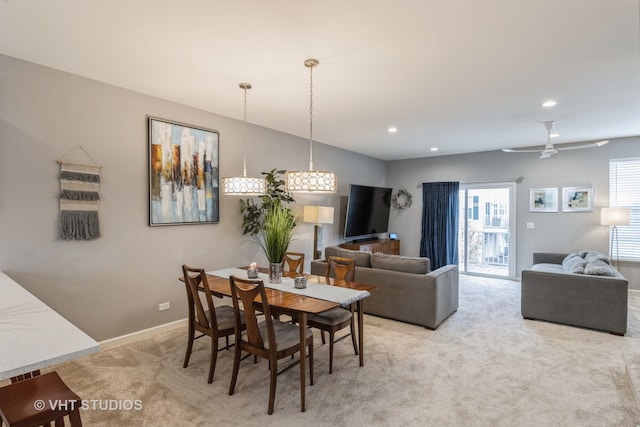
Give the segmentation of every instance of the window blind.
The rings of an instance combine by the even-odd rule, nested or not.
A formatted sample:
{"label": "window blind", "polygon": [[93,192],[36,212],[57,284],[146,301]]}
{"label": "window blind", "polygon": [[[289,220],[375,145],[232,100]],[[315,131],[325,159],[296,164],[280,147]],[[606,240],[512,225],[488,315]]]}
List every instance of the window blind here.
{"label": "window blind", "polygon": [[610,202],[610,207],[625,207],[630,209],[630,224],[626,226],[618,226],[618,247],[619,259],[624,260],[640,261],[640,157],[630,158],[611,159],[609,166]]}

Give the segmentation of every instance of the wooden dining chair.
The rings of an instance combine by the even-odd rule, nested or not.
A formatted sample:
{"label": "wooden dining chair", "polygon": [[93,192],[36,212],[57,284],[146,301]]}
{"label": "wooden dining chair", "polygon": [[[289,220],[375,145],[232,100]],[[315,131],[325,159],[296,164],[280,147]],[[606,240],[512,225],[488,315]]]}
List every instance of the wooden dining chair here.
{"label": "wooden dining chair", "polygon": [[305,255],[304,253],[290,252],[286,252],[282,262],[283,266],[282,270],[284,271],[287,270],[294,273],[303,274]]}
{"label": "wooden dining chair", "polygon": [[81,401],[80,397],[67,386],[55,371],[4,386],[0,390],[0,425],[11,427],[15,426],[28,427],[50,426],[50,422],[54,422],[56,427],[65,425],[64,417],[68,416],[71,427],[81,427],[82,423],[80,415]]}
{"label": "wooden dining chair", "polygon": [[[234,355],[234,367],[229,391],[229,395],[233,395],[237,380],[242,351],[269,360],[270,376],[270,385],[268,409],[268,414],[272,415],[275,401],[276,383],[278,372],[278,360],[288,357],[300,351],[300,332],[298,326],[272,319],[263,281],[240,278],[232,275],[229,279],[232,295],[236,326],[236,345]],[[308,348],[309,362],[310,384],[313,385],[313,335],[311,330],[307,328],[305,344]],[[246,331],[242,333],[242,313],[240,309],[240,303],[244,308],[244,318],[246,326]],[[258,322],[258,316],[264,312],[264,320]],[[294,365],[289,364],[283,371]],[[255,302],[259,295],[259,302]]]}
{"label": "wooden dining chair", "polygon": [[333,256],[329,256],[327,260],[327,268],[325,272],[325,277],[333,277],[338,280],[342,280],[353,281],[355,277],[355,260],[351,258]]}
{"label": "wooden dining chair", "polygon": [[[184,265],[182,267],[187,296],[189,311],[189,319],[188,342],[183,368],[188,366],[195,339],[208,335],[211,339],[211,351],[208,383],[212,383],[217,359],[219,337],[225,337],[226,345],[222,350],[229,348],[229,336],[235,333],[234,311],[232,307],[226,305],[215,307],[213,301],[213,295],[208,285],[205,270]],[[206,310],[200,297],[200,292],[204,292],[207,306]],[[240,314],[241,326],[245,324],[243,314]],[[202,334],[195,338],[196,331]]]}
{"label": "wooden dining chair", "polygon": [[[286,252],[282,262],[282,270],[284,275],[287,272],[298,274],[303,274],[304,263],[305,255],[304,253],[290,252]],[[290,316],[292,324],[297,322],[297,316],[295,312],[293,312],[281,309],[274,308],[270,309],[274,319],[281,320],[280,316],[284,314]]]}
{"label": "wooden dining chair", "polygon": [[[358,355],[358,350],[355,331],[354,312],[354,304],[350,304],[348,308],[339,307],[317,314],[310,316],[307,323],[311,327],[316,328],[320,330],[323,344],[325,343],[324,331],[329,333],[330,350],[329,373],[332,373],[334,347],[334,343],[351,336],[355,354]],[[342,280],[353,281],[355,276],[355,260],[350,258],[329,256],[327,260],[327,269],[325,274],[328,279],[332,273],[336,280]],[[342,336],[336,340],[335,333],[347,327],[350,326],[350,333]]]}

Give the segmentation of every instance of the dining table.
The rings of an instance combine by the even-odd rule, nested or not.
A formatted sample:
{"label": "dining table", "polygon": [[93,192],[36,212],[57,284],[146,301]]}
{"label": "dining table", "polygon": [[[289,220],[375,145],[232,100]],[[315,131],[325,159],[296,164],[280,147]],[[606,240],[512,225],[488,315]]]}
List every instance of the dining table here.
{"label": "dining table", "polygon": [[[326,311],[341,306],[347,308],[352,304],[356,304],[357,319],[357,330],[359,350],[359,365],[364,367],[364,339],[363,306],[365,300],[375,288],[375,286],[353,281],[341,280],[323,276],[304,274],[306,281],[306,288],[299,289],[294,286],[294,279],[298,274],[290,272],[283,272],[282,283],[269,283],[268,270],[260,268],[259,279],[263,280],[266,295],[269,305],[276,308],[281,312],[295,313],[298,321],[300,336],[300,371],[301,411],[305,413],[305,390],[306,350],[305,341],[308,316]],[[231,290],[228,276],[247,277],[247,266],[239,268],[228,268],[206,272],[208,285],[213,295],[231,297]]]}
{"label": "dining table", "polygon": [[99,351],[99,343],[24,288],[4,272],[0,272],[0,341],[2,345],[0,352],[0,380],[11,378],[12,382],[20,381],[40,374],[41,369]]}

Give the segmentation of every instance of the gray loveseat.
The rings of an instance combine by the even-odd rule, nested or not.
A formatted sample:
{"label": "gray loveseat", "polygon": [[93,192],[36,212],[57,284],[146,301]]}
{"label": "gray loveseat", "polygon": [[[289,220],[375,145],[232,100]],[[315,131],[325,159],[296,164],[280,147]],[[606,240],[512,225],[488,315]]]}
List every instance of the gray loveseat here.
{"label": "gray loveseat", "polygon": [[610,264],[608,257],[595,251],[584,251],[571,254],[537,252],[533,254],[533,267],[522,271],[521,290],[521,313],[524,318],[542,320],[610,332],[619,335],[625,335],[627,326],[628,281]]}
{"label": "gray loveseat", "polygon": [[[377,287],[364,302],[364,312],[370,314],[424,326],[434,330],[446,319],[458,309],[458,265],[448,265],[430,272],[429,258],[406,257],[346,249],[331,245],[325,249],[325,256],[338,256],[352,258],[356,263],[355,281],[373,285]],[[314,260],[311,264],[311,274],[322,275],[326,273],[327,264],[325,260]]]}

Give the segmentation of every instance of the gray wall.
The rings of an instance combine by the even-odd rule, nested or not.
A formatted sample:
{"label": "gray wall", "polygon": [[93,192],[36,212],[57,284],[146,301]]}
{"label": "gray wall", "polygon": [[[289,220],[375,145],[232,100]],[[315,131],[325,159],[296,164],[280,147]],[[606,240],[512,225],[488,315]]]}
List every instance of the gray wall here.
{"label": "gray wall", "polygon": [[[103,340],[184,318],[186,314],[185,290],[177,280],[182,263],[211,269],[247,264],[255,259],[264,266],[266,261],[255,245],[242,236],[238,197],[225,196],[220,199],[220,224],[153,227],[147,226],[148,198],[146,117],[150,115],[217,130],[220,134],[220,177],[242,173],[242,122],[0,55],[0,221],[0,269],[97,340]],[[59,167],[56,161],[80,144],[101,166],[100,211],[102,237],[94,241],[60,241],[58,234]],[[385,185],[386,167],[382,161],[321,144],[314,144],[314,163],[317,168],[330,169],[338,174],[339,195],[295,197],[300,205],[309,203],[335,206],[338,213],[340,195],[347,195],[349,182],[366,182],[375,185]],[[251,176],[274,168],[289,169],[307,168],[308,140],[254,126],[249,126],[250,157],[247,171]],[[313,225],[300,223],[291,250],[304,252],[311,258]],[[338,241],[338,220],[336,224],[325,226],[325,242]],[[171,310],[158,312],[158,303],[171,302]],[[74,154],[74,160],[87,160]]]}
{"label": "gray wall", "polygon": [[[0,55],[0,242],[0,269],[99,341],[186,317],[184,289],[177,280],[183,263],[211,269],[257,261],[264,265],[265,259],[255,246],[242,236],[238,198],[223,196],[220,202],[220,224],[147,227],[148,194],[146,116],[151,115],[220,131],[220,176],[236,175],[242,171],[242,122]],[[399,215],[393,211],[390,226],[402,239],[402,254],[419,254],[421,197],[418,182],[441,180],[473,181],[524,176],[517,190],[517,270],[528,267],[534,250],[569,251],[588,247],[608,251],[608,229],[598,225],[599,213],[557,214],[528,213],[529,187],[594,185],[597,207],[608,206],[608,158],[637,156],[640,152],[640,138],[618,139],[599,149],[562,153],[543,162],[530,155],[494,152],[386,162],[321,144],[314,144],[315,167],[331,169],[338,174],[339,190],[338,195],[296,197],[298,205],[311,204],[331,205],[336,208],[335,224],[324,226],[324,246],[341,241],[339,210],[350,183],[406,188],[414,195],[413,207]],[[58,236],[58,214],[59,170],[56,161],[79,144],[102,165],[100,217],[103,237],[94,241],[61,241]],[[308,140],[249,125],[250,158],[247,171],[251,176],[273,168],[298,169],[307,166]],[[313,225],[299,224],[291,250],[307,253],[307,272],[312,249]],[[623,264],[621,269],[636,288],[640,276],[634,264]],[[170,301],[172,309],[158,313],[158,303]],[[537,229],[528,231],[523,224],[534,220]]]}
{"label": "gray wall", "polygon": [[[387,184],[395,189],[405,188],[412,193],[414,202],[411,208],[400,213],[393,210],[389,229],[399,233],[402,254],[415,256],[419,254],[422,204],[421,190],[417,188],[418,183],[433,181],[454,181],[469,182],[525,178],[516,187],[516,271],[519,276],[521,270],[530,266],[533,251],[571,252],[587,248],[609,253],[609,229],[599,224],[600,207],[607,207],[609,202],[608,171],[610,158],[633,157],[640,155],[640,138],[613,139],[609,144],[599,148],[562,152],[548,159],[539,160],[536,154],[505,153],[501,151],[435,157],[387,162]],[[595,196],[595,208],[593,212],[568,213],[529,213],[529,189],[540,187],[558,187],[561,200],[561,187],[593,186]],[[621,262],[620,270],[631,282],[632,287],[640,289],[640,276],[638,264]],[[535,229],[526,229],[526,222],[534,222]]]}

